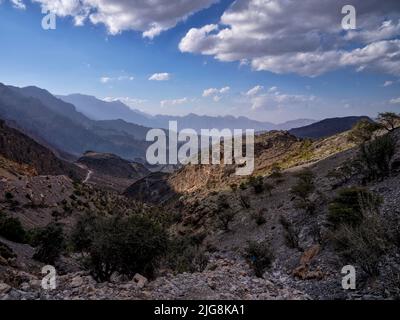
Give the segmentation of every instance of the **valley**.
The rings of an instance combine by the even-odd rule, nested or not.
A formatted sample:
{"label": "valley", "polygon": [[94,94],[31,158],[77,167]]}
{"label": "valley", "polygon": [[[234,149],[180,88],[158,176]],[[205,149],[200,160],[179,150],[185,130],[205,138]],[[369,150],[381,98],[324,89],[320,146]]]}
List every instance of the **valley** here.
{"label": "valley", "polygon": [[[0,114],[3,119],[0,126],[0,298],[13,300],[126,299],[245,299],[250,300],[357,299],[394,299],[399,297],[399,261],[400,132],[397,127],[390,131],[381,126],[365,131],[374,121],[368,118],[333,119],[290,131],[271,131],[258,133],[255,138],[255,167],[252,176],[235,176],[238,165],[187,165],[162,172],[140,160],[146,145],[144,138],[146,128],[121,120],[91,120],[49,93],[32,88],[23,90],[0,86]],[[53,264],[57,271],[57,289],[49,291],[41,288],[41,267]],[[357,271],[357,290],[346,291],[341,287],[342,267],[349,264],[354,265]],[[48,119],[61,124],[49,126]]]}

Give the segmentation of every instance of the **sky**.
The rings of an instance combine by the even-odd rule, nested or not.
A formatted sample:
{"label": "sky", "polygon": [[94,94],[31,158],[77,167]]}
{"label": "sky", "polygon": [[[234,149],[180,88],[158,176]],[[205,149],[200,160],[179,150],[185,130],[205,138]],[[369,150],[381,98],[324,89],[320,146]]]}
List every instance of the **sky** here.
{"label": "sky", "polygon": [[[119,99],[131,107],[152,114],[184,115],[188,114],[245,116],[253,119],[278,123],[299,118],[318,119],[337,116],[358,115],[376,116],[378,112],[389,111],[400,112],[400,2],[396,0],[351,0],[356,12],[356,30],[344,30],[342,8],[349,1],[313,0],[151,0],[0,0],[0,82],[18,86],[33,85],[44,88],[55,94],[79,93],[92,95],[109,101]],[[43,30],[42,19],[50,12],[56,16],[56,29]]]}

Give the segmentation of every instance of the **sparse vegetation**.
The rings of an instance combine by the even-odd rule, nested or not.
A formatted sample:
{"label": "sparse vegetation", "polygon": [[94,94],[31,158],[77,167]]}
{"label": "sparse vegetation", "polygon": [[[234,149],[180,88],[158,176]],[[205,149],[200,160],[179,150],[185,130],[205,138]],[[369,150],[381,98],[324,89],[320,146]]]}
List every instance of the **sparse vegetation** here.
{"label": "sparse vegetation", "polygon": [[255,221],[258,226],[260,226],[266,223],[266,219],[265,216],[268,212],[267,209],[263,208],[264,209],[255,210],[257,211],[253,212],[251,216],[254,221]]}
{"label": "sparse vegetation", "polygon": [[262,277],[264,273],[271,265],[274,259],[273,253],[271,249],[269,241],[265,240],[261,242],[249,241],[247,246],[245,249],[245,257],[252,267],[257,277]]}
{"label": "sparse vegetation", "polygon": [[176,273],[191,272],[200,272],[204,270],[207,265],[208,261],[208,257],[206,253],[200,247],[196,240],[190,237],[175,237],[169,241],[166,259],[166,263],[169,268],[173,269]]}
{"label": "sparse vegetation", "polygon": [[374,122],[373,122],[366,120],[361,120],[355,125],[349,133],[348,137],[349,141],[357,144],[361,144],[371,140],[375,131],[377,131],[380,127],[380,125]]}
{"label": "sparse vegetation", "polygon": [[41,262],[54,265],[59,258],[61,254],[65,248],[65,238],[62,227],[58,224],[49,224],[46,228],[40,229],[34,231],[31,236],[31,243],[36,249],[33,258]]}
{"label": "sparse vegetation", "polygon": [[0,213],[0,236],[1,236],[11,241],[17,242],[20,243],[24,243],[26,239],[26,232],[22,226],[21,222],[17,219],[12,217],[9,217],[2,213]]}
{"label": "sparse vegetation", "polygon": [[314,176],[313,172],[309,169],[305,169],[296,175],[298,180],[296,185],[293,186],[290,191],[292,195],[294,195],[297,199],[296,208],[304,210],[308,213],[314,213],[315,209],[315,203],[310,199],[310,195],[315,191]]}
{"label": "sparse vegetation", "polygon": [[271,173],[270,177],[274,179],[281,179],[283,175],[282,174],[282,170],[280,166],[276,164],[274,164],[271,170]]}
{"label": "sparse vegetation", "polygon": [[385,228],[382,223],[379,213],[379,207],[381,203],[381,198],[370,192],[361,188],[351,188],[340,191],[338,197],[330,204],[328,219],[331,222],[334,229],[333,234],[333,239],[335,247],[340,256],[348,263],[354,263],[360,266],[367,275],[371,276],[375,276],[379,274],[379,264],[381,256],[384,254],[387,246],[387,237]]}
{"label": "sparse vegetation", "polygon": [[84,261],[86,266],[91,272],[95,279],[99,281],[107,281],[116,270],[121,274],[132,276],[136,273],[140,273],[149,277],[153,276],[154,271],[157,265],[160,256],[164,255],[167,248],[167,235],[163,228],[148,217],[141,215],[136,215],[126,218],[98,218],[88,221],[87,227],[83,222],[76,227],[75,234],[84,227],[87,233],[83,238],[74,238],[73,243],[77,250],[86,252],[88,258]]}
{"label": "sparse vegetation", "polygon": [[382,200],[377,196],[362,188],[353,187],[340,190],[337,197],[330,203],[329,208],[328,220],[334,229],[336,229],[342,225],[347,225],[353,227],[359,226],[363,220],[365,211],[374,211],[378,210]]}
{"label": "sparse vegetation", "polygon": [[379,137],[369,143],[365,143],[361,145],[358,159],[361,166],[362,171],[366,179],[371,180],[381,180],[386,177],[390,175],[390,164],[393,157],[395,153],[396,147],[396,143],[393,137],[389,135],[386,135]]}
{"label": "sparse vegetation", "polygon": [[400,122],[400,115],[397,114],[392,112],[383,112],[385,113],[380,113],[378,116],[378,121],[384,129],[385,129],[389,132],[391,132],[395,130],[399,124]]}
{"label": "sparse vegetation", "polygon": [[294,227],[293,223],[290,222],[286,217],[282,216],[281,215],[280,220],[279,220],[285,231],[285,241],[287,246],[292,249],[300,249],[299,242],[299,230]]}
{"label": "sparse vegetation", "polygon": [[255,193],[258,194],[262,193],[265,189],[264,181],[262,176],[256,176],[258,177],[252,176],[251,176],[248,181],[248,184],[253,187]]}

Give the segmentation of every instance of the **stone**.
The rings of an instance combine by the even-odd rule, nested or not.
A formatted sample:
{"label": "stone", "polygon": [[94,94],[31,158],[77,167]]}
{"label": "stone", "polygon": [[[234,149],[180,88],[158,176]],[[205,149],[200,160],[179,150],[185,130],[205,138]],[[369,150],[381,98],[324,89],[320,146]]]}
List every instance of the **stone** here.
{"label": "stone", "polygon": [[76,288],[81,286],[83,285],[83,281],[82,277],[78,276],[77,276],[72,279],[70,284],[72,288]]}
{"label": "stone", "polygon": [[145,277],[137,273],[133,278],[133,280],[137,285],[140,288],[142,288],[146,286],[148,282],[148,279]]}
{"label": "stone", "polygon": [[0,294],[7,294],[11,289],[12,288],[8,285],[4,283],[0,283]]}

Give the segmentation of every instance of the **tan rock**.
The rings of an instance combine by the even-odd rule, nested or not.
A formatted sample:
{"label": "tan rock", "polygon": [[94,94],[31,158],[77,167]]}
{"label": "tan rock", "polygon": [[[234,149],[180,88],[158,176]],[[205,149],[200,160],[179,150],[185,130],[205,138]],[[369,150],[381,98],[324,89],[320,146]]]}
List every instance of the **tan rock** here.
{"label": "tan rock", "polygon": [[133,278],[133,280],[137,285],[140,288],[142,288],[146,286],[148,282],[148,279],[145,277],[137,273]]}
{"label": "tan rock", "polygon": [[0,283],[0,294],[7,294],[11,289],[12,288],[8,285],[4,283]]}

